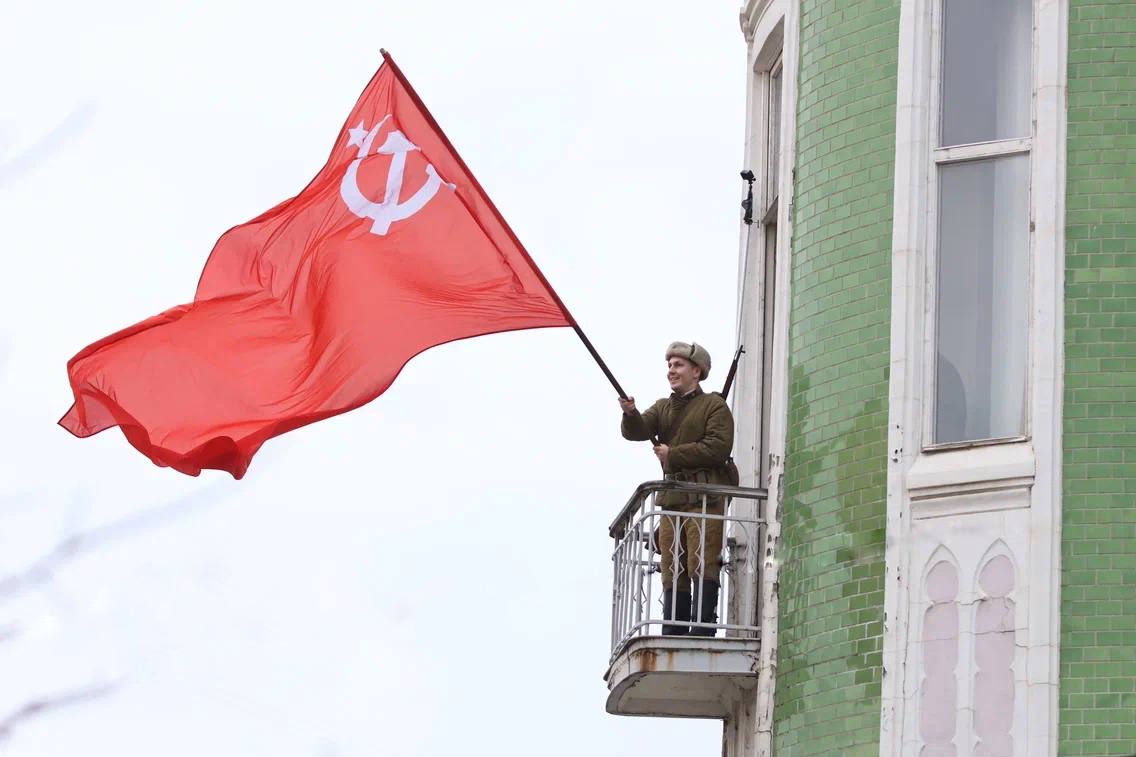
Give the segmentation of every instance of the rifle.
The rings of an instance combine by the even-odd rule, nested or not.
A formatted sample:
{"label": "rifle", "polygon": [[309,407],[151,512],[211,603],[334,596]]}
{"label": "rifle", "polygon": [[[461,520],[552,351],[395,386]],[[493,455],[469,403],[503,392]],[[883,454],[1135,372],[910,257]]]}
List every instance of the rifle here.
{"label": "rifle", "polygon": [[744,352],[744,344],[739,346],[734,356],[722,390],[719,394],[724,400],[727,399],[733,383],[737,369],[740,357]]}

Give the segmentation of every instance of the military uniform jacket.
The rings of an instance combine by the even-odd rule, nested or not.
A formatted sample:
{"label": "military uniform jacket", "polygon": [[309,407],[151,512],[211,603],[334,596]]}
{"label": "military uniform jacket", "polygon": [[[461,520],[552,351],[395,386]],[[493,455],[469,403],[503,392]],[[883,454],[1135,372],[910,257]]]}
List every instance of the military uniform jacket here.
{"label": "military uniform jacket", "polygon": [[[697,388],[684,398],[673,394],[656,402],[644,412],[631,415],[622,414],[621,431],[624,438],[634,441],[644,441],[656,436],[670,448],[666,471],[667,477],[685,481],[729,485],[729,481],[725,466],[733,448],[734,421],[727,403],[717,394],[704,392]],[[660,494],[659,505],[692,504],[699,500],[697,495],[676,492]],[[672,426],[688,402],[689,406],[676,429]]]}

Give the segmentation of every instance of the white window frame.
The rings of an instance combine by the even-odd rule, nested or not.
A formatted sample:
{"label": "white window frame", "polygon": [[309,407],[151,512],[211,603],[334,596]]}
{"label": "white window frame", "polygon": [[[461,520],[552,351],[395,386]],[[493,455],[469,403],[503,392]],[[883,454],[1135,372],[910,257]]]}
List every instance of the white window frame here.
{"label": "white window frame", "polygon": [[[742,224],[739,260],[739,338],[747,338],[746,353],[739,368],[737,392],[732,399],[738,428],[736,448],[743,485],[766,486],[768,493],[761,574],[759,622],[761,633],[756,701],[745,704],[726,725],[726,737],[729,753],[763,755],[772,754],[773,709],[777,650],[778,600],[776,590],[778,564],[774,558],[780,533],[779,509],[784,461],[788,394],[788,359],[793,183],[795,151],[799,23],[798,0],[745,0],[739,19],[748,45],[746,148],[743,167],[755,172],[753,225],[749,230]],[[778,168],[776,220],[766,217],[771,202],[767,185],[770,74],[778,64],[781,69],[780,159]],[[772,355],[765,355],[764,310],[766,243],[765,224],[776,223]],[[771,362],[768,408],[763,407],[763,367]],[[760,449],[762,432],[761,415],[769,418],[768,449]]]}
{"label": "white window frame", "polygon": [[[762,204],[762,213],[759,221],[764,225],[776,222],[776,212],[773,207],[773,202],[779,202],[782,191],[780,179],[780,166],[778,165],[778,182],[768,181],[769,168],[772,163],[771,156],[772,118],[773,113],[771,107],[773,78],[779,77],[781,81],[780,104],[781,111],[778,115],[778,128],[784,117],[785,94],[784,89],[784,54],[783,45],[776,53],[776,58],[761,75],[763,79],[763,97],[765,105],[764,122],[764,142]],[[785,144],[779,140],[782,135],[778,134],[778,156],[785,150]],[[774,216],[770,219],[770,211],[774,211]],[[773,195],[772,189],[776,189],[777,194]]]}
{"label": "white window frame", "polygon": [[[792,193],[792,139],[795,110],[789,99],[795,90],[795,83],[788,80],[784,31],[789,0],[756,0],[747,6],[752,25],[747,34],[750,45],[747,108],[747,133],[744,167],[754,172],[752,224],[740,228],[738,340],[746,345],[746,352],[739,368],[737,392],[734,396],[738,460],[742,465],[742,484],[763,487],[769,482],[762,479],[762,457],[767,458],[776,451],[773,427],[778,404],[774,396],[780,373],[785,373],[785,354],[777,355],[777,334],[774,334],[774,355],[765,355],[766,230],[770,224],[777,226],[774,329],[788,316],[776,311],[785,301],[788,290],[788,270],[782,271],[782,259],[788,261],[790,209]],[[778,169],[777,202],[775,208],[767,181],[769,160],[770,96],[772,73],[779,69],[781,73],[780,165]],[[763,369],[771,360],[773,367],[768,408],[763,406]],[[762,417],[770,418],[768,449],[762,449]],[[743,9],[743,31],[747,15]]]}
{"label": "white window frame", "polygon": [[[892,259],[892,289],[884,645],[880,753],[917,754],[918,671],[912,665],[909,631],[914,582],[908,577],[919,574],[912,541],[934,533],[975,535],[975,522],[1014,524],[1015,532],[1027,534],[1025,553],[1016,554],[1023,571],[1025,671],[1024,718],[1015,720],[1015,754],[1056,755],[1060,634],[1061,459],[1064,294],[1066,85],[1068,0],[1033,0],[1033,133],[1030,148],[1030,254],[1027,438],[927,448],[933,400],[933,342],[928,330],[934,314],[931,249],[936,242],[937,156],[949,161],[989,154],[996,150],[1024,150],[1021,142],[938,148],[940,27],[934,10],[942,0],[901,0],[899,38]],[[971,743],[955,741],[961,755],[970,753]]]}
{"label": "white window frame", "polygon": [[[966,162],[1023,154],[1028,155],[1031,162],[1027,204],[1030,209],[1027,258],[1029,279],[1026,308],[1032,307],[1034,247],[1032,191],[1033,177],[1033,143],[1037,120],[1037,66],[1031,64],[1030,135],[1026,137],[940,147],[943,117],[943,64],[945,52],[943,17],[944,0],[930,2],[930,96],[928,104],[929,133],[929,163],[927,175],[926,294],[924,366],[925,370],[922,448],[925,452],[1026,442],[1030,435],[1030,413],[1026,412],[1021,434],[1008,437],[997,437],[942,443],[934,442],[937,389],[936,385],[938,268],[939,214],[942,167]],[[1027,347],[1026,406],[1030,403],[1030,362],[1033,351]],[[1035,23],[1031,36],[1031,48],[1036,64],[1037,27]],[[1027,340],[1031,330],[1027,327]]]}
{"label": "white window frame", "polygon": [[[777,294],[776,264],[780,257],[782,234],[779,223],[781,198],[786,191],[786,183],[782,182],[781,165],[777,166],[776,182],[769,180],[774,159],[773,144],[773,83],[775,76],[780,78],[780,96],[777,128],[784,119],[786,110],[783,50],[783,39],[774,46],[769,40],[762,50],[767,59],[772,47],[779,47],[773,61],[759,60],[757,65],[769,67],[758,74],[761,80],[763,107],[762,157],[760,166],[762,181],[760,215],[753,218],[753,224],[759,226],[760,247],[749,246],[749,265],[762,268],[758,278],[762,290],[754,294],[759,297],[758,316],[761,320],[754,335],[760,339],[760,345],[755,341],[751,346],[760,357],[758,386],[759,394],[755,397],[759,412],[755,430],[758,459],[755,464],[758,486],[767,486],[771,469],[772,435],[772,420],[775,405],[772,393],[773,376],[779,364],[774,354],[773,344],[777,322],[776,308],[781,299]],[[783,135],[779,133],[776,157],[779,163],[785,149]],[[771,309],[768,295],[772,290],[774,295]],[[771,272],[769,256],[772,252],[774,268]],[[769,239],[771,226],[775,237]]]}

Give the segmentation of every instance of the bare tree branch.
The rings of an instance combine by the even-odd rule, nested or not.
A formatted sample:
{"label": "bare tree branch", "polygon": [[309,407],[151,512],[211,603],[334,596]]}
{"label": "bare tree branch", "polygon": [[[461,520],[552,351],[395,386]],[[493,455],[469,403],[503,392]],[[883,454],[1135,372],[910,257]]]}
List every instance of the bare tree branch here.
{"label": "bare tree branch", "polygon": [[0,743],[8,738],[18,724],[56,709],[85,702],[108,694],[116,687],[111,683],[99,683],[64,691],[28,701],[0,721]]}
{"label": "bare tree branch", "polygon": [[[49,582],[58,570],[81,554],[100,548],[114,541],[136,533],[165,525],[176,519],[184,517],[202,506],[220,501],[225,495],[219,493],[220,486],[218,482],[190,494],[111,522],[105,525],[74,533],[61,540],[54,548],[21,570],[0,578],[0,599]],[[62,708],[85,703],[104,696],[116,689],[118,684],[109,682],[98,682],[59,691],[29,699],[0,720],[0,743],[6,741],[17,727],[30,720]],[[19,635],[22,629],[17,622],[0,625],[0,643],[11,641]]]}
{"label": "bare tree branch", "polygon": [[[205,506],[215,504],[229,497],[233,490],[221,491],[225,482],[219,481],[194,492],[97,527],[77,531],[66,536],[55,547],[16,572],[0,577],[0,601],[26,590],[37,588],[49,582],[58,571],[80,555],[102,548],[115,541],[149,530],[164,526]],[[107,695],[118,687],[119,683],[103,681],[70,688],[28,699],[0,721],[0,743],[6,741],[17,727],[30,720],[62,708],[82,704]],[[9,642],[21,635],[22,627],[17,621],[0,624],[0,643]]]}
{"label": "bare tree branch", "polygon": [[196,509],[222,499],[216,495],[220,488],[219,482],[155,508],[150,508],[104,525],[69,535],[52,549],[23,569],[5,576],[0,576],[0,599],[48,582],[63,565],[79,556],[125,536],[164,525],[173,520],[185,516]]}

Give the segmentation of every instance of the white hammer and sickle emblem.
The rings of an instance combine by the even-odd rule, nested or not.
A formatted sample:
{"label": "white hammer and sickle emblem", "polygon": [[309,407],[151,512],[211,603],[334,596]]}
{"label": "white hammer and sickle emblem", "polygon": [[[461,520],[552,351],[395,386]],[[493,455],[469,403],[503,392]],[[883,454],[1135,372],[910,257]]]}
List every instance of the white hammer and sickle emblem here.
{"label": "white hammer and sickle emblem", "polygon": [[390,118],[389,114],[368,130],[362,121],[350,131],[348,146],[358,146],[357,157],[350,163],[341,181],[340,192],[342,199],[352,213],[361,218],[370,218],[373,222],[371,233],[384,236],[394,222],[408,218],[422,209],[434,196],[442,185],[454,191],[456,184],[443,181],[432,164],[427,163],[425,170],[427,177],[426,183],[411,197],[402,203],[398,202],[402,187],[407,153],[419,149],[398,129],[391,131],[374,153],[393,156],[388,172],[384,199],[380,202],[374,202],[363,195],[358,185],[358,167],[369,152],[374,141],[384,123]]}

